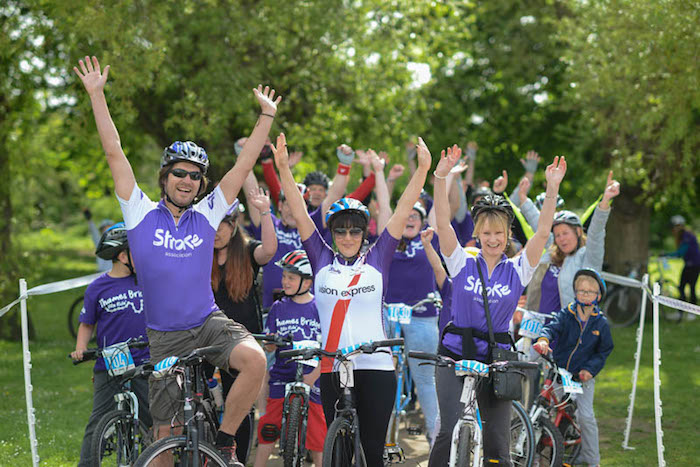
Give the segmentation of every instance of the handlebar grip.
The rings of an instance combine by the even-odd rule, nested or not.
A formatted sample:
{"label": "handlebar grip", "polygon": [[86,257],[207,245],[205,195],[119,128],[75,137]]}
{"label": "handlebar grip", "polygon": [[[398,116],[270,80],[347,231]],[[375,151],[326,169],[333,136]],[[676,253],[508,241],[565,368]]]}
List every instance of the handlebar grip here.
{"label": "handlebar grip", "polygon": [[404,344],[404,339],[402,338],[394,338],[396,339],[391,339],[376,341],[373,342],[372,345],[375,348],[384,347],[403,346]]}
{"label": "handlebar grip", "polygon": [[128,343],[129,348],[133,348],[137,349],[141,348],[145,348],[149,346],[149,342],[140,340]]}
{"label": "handlebar grip", "polygon": [[508,361],[506,364],[507,367],[517,369],[524,369],[522,370],[531,369],[535,369],[539,368],[539,366],[536,362],[516,361]]}
{"label": "handlebar grip", "polygon": [[[99,351],[99,349],[91,348],[93,349],[87,349],[83,352],[83,356],[82,360],[72,360],[73,365],[77,365],[83,363],[87,361],[94,360],[98,357]],[[69,358],[72,358],[71,354],[67,354]]]}
{"label": "handlebar grip", "polygon": [[439,357],[435,354],[417,351],[409,351],[408,355],[410,359],[411,358],[421,359],[425,360],[438,361]]}
{"label": "handlebar grip", "polygon": [[222,348],[222,346],[218,345],[214,346],[210,346],[199,348],[196,349],[192,351],[191,355],[204,356],[221,352]]}
{"label": "handlebar grip", "polygon": [[291,349],[287,350],[284,350],[279,352],[279,357],[282,358],[291,358],[303,355],[309,349]]}

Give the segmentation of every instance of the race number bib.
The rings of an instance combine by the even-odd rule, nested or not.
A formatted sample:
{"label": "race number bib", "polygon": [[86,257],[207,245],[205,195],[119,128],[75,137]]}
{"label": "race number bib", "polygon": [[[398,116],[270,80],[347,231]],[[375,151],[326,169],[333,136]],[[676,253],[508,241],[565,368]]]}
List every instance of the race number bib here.
{"label": "race number bib", "polygon": [[134,361],[127,343],[125,342],[121,342],[104,348],[102,351],[102,355],[107,369],[111,376],[116,376],[124,374],[128,370],[135,368]]}
{"label": "race number bib", "polygon": [[524,337],[535,339],[541,336],[541,333],[544,326],[545,318],[544,314],[537,313],[530,311],[526,311],[523,316],[520,329],[519,334]]}
{"label": "race number bib", "polygon": [[561,377],[562,382],[562,386],[565,393],[576,394],[582,394],[583,392],[582,383],[573,381],[573,377],[571,373],[565,369],[559,368],[558,371]]}
{"label": "race number bib", "polygon": [[388,313],[388,317],[389,321],[394,322],[398,322],[402,324],[410,324],[411,320],[412,313],[412,309],[410,306],[403,304],[392,304],[387,306]]}

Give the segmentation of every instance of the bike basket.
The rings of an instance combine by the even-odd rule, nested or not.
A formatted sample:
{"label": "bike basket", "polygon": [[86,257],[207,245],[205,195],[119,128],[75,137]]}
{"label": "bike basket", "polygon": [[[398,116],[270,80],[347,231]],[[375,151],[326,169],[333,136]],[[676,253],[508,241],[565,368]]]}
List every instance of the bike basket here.
{"label": "bike basket", "polygon": [[481,376],[487,376],[489,373],[489,366],[481,362],[473,360],[461,360],[456,362],[454,367],[456,375],[461,376],[467,375],[471,375],[475,374]]}
{"label": "bike basket", "polygon": [[411,320],[412,313],[412,309],[410,306],[400,303],[394,304],[387,305],[388,320],[392,322],[398,322],[402,324],[410,324]]}
{"label": "bike basket", "polygon": [[134,361],[127,343],[125,342],[121,342],[104,348],[102,351],[102,355],[107,369],[111,376],[118,376],[123,374],[129,370],[135,368]]}
{"label": "bike basket", "polygon": [[155,365],[154,370],[152,374],[155,378],[160,378],[170,373],[170,372],[179,360],[179,358],[175,356],[171,356],[159,362]]}
{"label": "bike basket", "polygon": [[529,311],[525,311],[523,317],[519,330],[519,334],[523,337],[535,339],[540,337],[545,321],[545,315]]}
{"label": "bike basket", "polygon": [[558,371],[561,377],[562,385],[564,392],[570,394],[582,394],[583,392],[582,383],[573,381],[573,377],[571,373],[565,369],[559,368]]}
{"label": "bike basket", "polygon": [[[321,343],[317,341],[313,340],[302,340],[293,342],[293,350],[302,349],[317,349],[321,347]],[[300,363],[310,366],[315,367],[318,365],[319,360],[318,356],[314,358],[309,360],[301,360]]]}

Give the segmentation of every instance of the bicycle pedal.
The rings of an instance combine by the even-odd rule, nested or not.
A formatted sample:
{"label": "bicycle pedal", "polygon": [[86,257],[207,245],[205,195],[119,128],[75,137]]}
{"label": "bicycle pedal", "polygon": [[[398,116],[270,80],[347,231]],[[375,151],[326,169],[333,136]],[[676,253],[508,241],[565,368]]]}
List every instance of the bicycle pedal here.
{"label": "bicycle pedal", "polygon": [[408,434],[411,435],[421,435],[422,433],[422,428],[419,426],[409,426],[407,429]]}
{"label": "bicycle pedal", "polygon": [[384,457],[385,463],[391,464],[400,463],[405,463],[406,458],[403,450],[400,446],[396,445],[389,446],[385,446],[384,453]]}

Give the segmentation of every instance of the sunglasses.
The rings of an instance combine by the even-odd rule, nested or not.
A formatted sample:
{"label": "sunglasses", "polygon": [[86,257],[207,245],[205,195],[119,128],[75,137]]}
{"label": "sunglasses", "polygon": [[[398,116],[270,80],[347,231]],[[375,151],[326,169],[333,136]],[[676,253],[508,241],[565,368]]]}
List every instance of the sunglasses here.
{"label": "sunglasses", "polygon": [[175,168],[170,171],[170,175],[171,174],[178,178],[185,178],[188,174],[191,180],[198,181],[202,179],[203,174],[199,171],[187,171],[183,169],[179,168]]}
{"label": "sunglasses", "polygon": [[333,229],[333,231],[334,235],[339,236],[345,236],[349,233],[351,237],[355,237],[353,238],[359,237],[363,234],[363,230],[360,228],[354,227],[352,228],[337,228]]}

